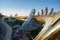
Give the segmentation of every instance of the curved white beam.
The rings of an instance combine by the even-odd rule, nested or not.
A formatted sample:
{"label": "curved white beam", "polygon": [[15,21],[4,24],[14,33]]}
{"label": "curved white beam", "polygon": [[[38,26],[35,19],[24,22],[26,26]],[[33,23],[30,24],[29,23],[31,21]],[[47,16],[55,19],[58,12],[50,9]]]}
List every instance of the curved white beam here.
{"label": "curved white beam", "polygon": [[12,32],[12,28],[4,22],[1,23],[4,25],[5,25],[7,32],[6,30],[6,34],[4,40],[11,40]]}

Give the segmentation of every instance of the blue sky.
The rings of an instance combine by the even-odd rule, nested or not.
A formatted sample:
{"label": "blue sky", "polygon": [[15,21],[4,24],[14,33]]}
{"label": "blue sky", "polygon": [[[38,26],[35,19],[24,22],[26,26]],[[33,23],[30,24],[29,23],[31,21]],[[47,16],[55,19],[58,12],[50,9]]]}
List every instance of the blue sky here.
{"label": "blue sky", "polygon": [[43,8],[47,6],[49,9],[50,10],[52,8],[54,8],[54,11],[60,11],[60,0],[0,0],[0,12],[2,12],[2,14],[7,15],[11,15],[9,14],[15,15],[17,13],[19,15],[29,15],[30,11],[34,8],[35,8],[37,12],[41,10],[41,9],[45,9]]}

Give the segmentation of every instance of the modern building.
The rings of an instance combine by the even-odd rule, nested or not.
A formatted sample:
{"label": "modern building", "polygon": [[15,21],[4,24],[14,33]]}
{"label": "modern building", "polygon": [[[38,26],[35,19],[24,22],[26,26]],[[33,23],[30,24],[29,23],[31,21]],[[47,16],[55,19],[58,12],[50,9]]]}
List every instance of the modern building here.
{"label": "modern building", "polygon": [[40,14],[40,15],[44,15],[43,10],[42,8]]}
{"label": "modern building", "polygon": [[46,6],[44,10],[44,15],[47,15],[48,13],[48,8]]}
{"label": "modern building", "polygon": [[54,9],[53,8],[51,9],[49,14],[52,14]]}

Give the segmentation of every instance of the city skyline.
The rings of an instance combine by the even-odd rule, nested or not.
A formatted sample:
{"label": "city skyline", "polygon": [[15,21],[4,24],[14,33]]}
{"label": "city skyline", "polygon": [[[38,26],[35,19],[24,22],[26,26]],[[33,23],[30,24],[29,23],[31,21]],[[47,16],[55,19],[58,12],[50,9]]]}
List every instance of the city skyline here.
{"label": "city skyline", "polygon": [[8,17],[11,13],[13,16],[17,13],[19,15],[29,15],[32,9],[35,8],[38,13],[39,10],[39,13],[41,9],[45,9],[43,8],[47,6],[50,12],[51,7],[52,8],[54,8],[54,11],[57,11],[55,12],[60,11],[60,7],[59,3],[60,5],[60,0],[0,0],[0,12],[5,15],[8,15]]}

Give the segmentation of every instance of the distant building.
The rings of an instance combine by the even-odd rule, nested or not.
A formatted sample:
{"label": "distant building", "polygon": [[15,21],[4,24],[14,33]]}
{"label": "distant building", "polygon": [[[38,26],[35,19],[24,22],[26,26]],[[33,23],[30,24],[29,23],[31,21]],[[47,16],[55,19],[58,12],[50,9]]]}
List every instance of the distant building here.
{"label": "distant building", "polygon": [[17,12],[15,15],[16,16],[18,16]]}
{"label": "distant building", "polygon": [[38,18],[40,15],[38,11],[38,13]]}
{"label": "distant building", "polygon": [[8,22],[15,22],[17,20],[13,18],[11,14],[9,18],[8,17]]}
{"label": "distant building", "polygon": [[52,14],[53,12],[53,8],[52,8],[49,14]]}
{"label": "distant building", "polygon": [[3,15],[0,13],[0,21],[4,21]]}
{"label": "distant building", "polygon": [[48,13],[48,8],[46,6],[44,10],[44,15],[47,15]]}
{"label": "distant building", "polygon": [[1,19],[2,15],[0,12],[0,17]]}
{"label": "distant building", "polygon": [[40,14],[40,15],[44,15],[43,10],[42,8]]}

